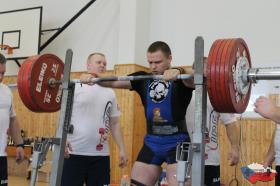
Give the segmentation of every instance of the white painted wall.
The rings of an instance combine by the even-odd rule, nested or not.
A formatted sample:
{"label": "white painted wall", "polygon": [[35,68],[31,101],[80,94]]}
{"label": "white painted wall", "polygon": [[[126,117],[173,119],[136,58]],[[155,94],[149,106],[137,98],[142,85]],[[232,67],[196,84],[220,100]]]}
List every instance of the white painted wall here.
{"label": "white painted wall", "polygon": [[[279,61],[278,52],[278,48],[280,27],[277,21],[280,16],[278,9],[280,2],[276,0],[263,1],[247,0],[225,1],[219,0],[205,1],[159,0],[97,0],[92,7],[91,7],[81,16],[60,36],[43,52],[53,52],[63,58],[66,48],[73,48],[75,53],[74,58],[73,71],[82,70],[81,65],[89,52],[99,50],[106,53],[111,63],[130,63],[134,61],[141,63],[145,58],[140,59],[145,52],[148,44],[156,40],[163,40],[169,43],[173,51],[174,65],[191,65],[193,60],[194,46],[194,40],[196,36],[200,35],[204,37],[205,41],[205,54],[206,56],[211,45],[215,39],[219,38],[240,37],[244,38],[250,48],[252,60],[255,66],[260,66],[273,64]],[[43,20],[42,29],[46,29],[60,27],[85,5],[90,0],[62,0],[58,1],[52,0],[45,1],[41,0],[2,0],[0,8],[0,11],[4,11],[39,6],[43,6]],[[130,38],[131,42],[135,47],[132,51],[127,46],[127,52],[128,60],[120,60],[119,55],[120,51],[125,49],[126,45],[119,44],[119,40],[125,43],[126,38]],[[42,38],[42,43],[48,38],[52,34],[44,34]]]}
{"label": "white painted wall", "polygon": [[[82,15],[65,31],[46,48],[43,53],[49,52],[57,55],[63,59],[67,48],[72,48],[74,52],[73,60],[72,71],[83,71],[87,55],[91,52],[95,51],[104,52],[107,56],[108,62],[108,69],[112,69],[114,64],[119,64],[136,63],[142,65],[147,66],[145,53],[149,44],[157,40],[162,40],[167,42],[171,47],[173,54],[173,65],[191,65],[194,57],[194,41],[197,36],[203,36],[205,43],[205,55],[207,55],[211,46],[215,39],[221,38],[242,37],[249,46],[253,67],[268,66],[279,66],[279,60],[280,27],[278,21],[280,14],[280,1],[274,0],[263,1],[259,0],[237,0],[233,1],[213,0],[209,1],[193,0],[183,1],[185,0],[97,0],[92,7],[91,7]],[[43,6],[43,20],[42,29],[61,27],[90,0],[47,0],[1,0],[0,11],[4,11],[39,6]],[[255,85],[252,92],[253,98],[261,94],[278,93],[280,89],[274,87],[279,85],[279,81],[264,81]],[[16,74],[18,68],[14,63],[8,64],[7,74]],[[42,43],[52,35],[46,33],[42,38]]]}
{"label": "white painted wall", "polygon": [[[106,54],[108,62],[108,69],[113,69],[114,64],[126,64],[137,63],[142,65],[146,65],[146,49],[149,43],[150,0],[98,0],[88,9],[64,31],[45,49],[40,53],[52,53],[64,60],[66,48],[71,48],[74,52],[72,67],[72,71],[85,71],[85,61],[89,53],[98,51]],[[17,0],[6,1],[5,5],[0,7],[0,11],[5,11],[39,6],[43,6],[42,30],[61,27],[71,18],[84,6],[90,1],[88,0],[76,1],[62,0],[58,1],[50,0],[46,1],[38,0],[31,0],[27,1]],[[18,68],[16,64],[12,62],[7,65],[7,75],[12,75],[17,74]],[[51,32],[43,34],[41,40],[41,45],[49,38],[51,37],[54,32]]]}
{"label": "white painted wall", "polygon": [[123,64],[136,63],[144,66],[147,65],[146,60],[146,49],[149,43],[150,24],[150,0],[120,0],[120,19],[119,34],[118,57],[118,63]]}
{"label": "white painted wall", "polygon": [[191,65],[194,57],[194,40],[196,36],[203,36],[205,43],[205,55],[207,55],[211,46],[215,39],[222,38],[241,37],[245,40],[249,47],[254,66],[260,66],[274,64],[280,61],[278,56],[280,39],[279,35],[280,31],[279,21],[280,13],[279,9],[280,5],[280,1],[274,0],[263,1],[257,0],[249,0],[245,1],[241,0],[230,1],[216,0],[207,1],[195,0],[190,0],[186,1],[180,0],[151,0],[151,11],[150,42],[157,40],[162,40],[166,41],[170,44],[173,51],[174,65]]}
{"label": "white painted wall", "polygon": [[[170,44],[173,54],[173,65],[192,65],[194,57],[194,41],[197,36],[203,36],[205,45],[205,56],[207,56],[211,46],[215,39],[223,38],[240,37],[246,41],[250,51],[253,67],[270,66],[280,66],[279,47],[280,49],[280,39],[279,35],[280,31],[279,21],[280,13],[279,9],[280,5],[280,1],[274,0],[263,1],[257,0],[237,0],[233,1],[213,0],[209,1],[195,0],[151,0],[150,42],[157,40],[163,40]],[[245,115],[252,117],[258,116],[253,113],[253,104],[255,99],[260,95],[267,95],[271,93],[280,93],[279,87],[280,81],[261,81],[252,87],[252,94],[249,106]]]}
{"label": "white painted wall", "polygon": [[[64,61],[65,53],[68,48],[71,48],[74,52],[72,67],[72,71],[85,71],[85,62],[89,53],[96,52],[102,52],[106,54],[108,62],[108,69],[112,69],[114,64],[118,64],[118,46],[119,24],[119,14],[120,0],[98,0],[90,7],[77,19],[43,51],[40,53],[52,53],[58,56]],[[77,1],[73,0],[59,0],[61,1],[51,0],[46,1],[40,0],[2,0],[0,8],[0,12],[4,11],[20,9],[38,6],[42,6],[43,8],[42,29],[48,29],[61,27],[79,11],[83,7],[90,1],[88,0],[81,0]],[[12,75],[17,74],[18,68],[16,64],[12,61],[7,66],[7,75]],[[53,33],[46,33],[42,36],[42,40],[41,44],[45,42]]]}
{"label": "white painted wall", "polygon": [[152,11],[150,8],[151,0],[135,0],[137,1],[136,18],[137,25],[136,26],[136,36],[135,41],[136,39],[135,54],[135,63],[136,63],[143,66],[147,66],[146,53],[147,49],[150,44],[149,38],[150,36],[150,12]]}
{"label": "white painted wall", "polygon": [[[72,71],[84,71],[86,59],[89,54],[93,52],[101,52],[105,54],[107,58],[108,62],[108,69],[112,69],[114,64],[117,64],[118,51],[116,50],[118,45],[119,17],[119,0],[98,0],[77,19],[59,36],[42,52],[48,52],[53,53],[64,59],[65,53],[68,48],[72,49],[74,53],[72,67]],[[70,19],[74,14],[73,14],[67,19]]]}

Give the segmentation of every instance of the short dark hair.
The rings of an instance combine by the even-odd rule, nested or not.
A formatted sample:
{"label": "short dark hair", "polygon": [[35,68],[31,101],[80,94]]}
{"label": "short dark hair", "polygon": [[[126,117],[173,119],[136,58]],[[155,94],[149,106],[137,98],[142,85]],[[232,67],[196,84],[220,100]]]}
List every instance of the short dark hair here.
{"label": "short dark hair", "polygon": [[6,59],[5,56],[0,53],[0,64],[5,64],[6,63]]}
{"label": "short dark hair", "polygon": [[162,51],[165,56],[168,57],[171,55],[171,50],[167,43],[166,43],[162,41],[155,41],[157,42],[153,42],[148,48],[147,52],[152,53],[160,50],[161,51]]}

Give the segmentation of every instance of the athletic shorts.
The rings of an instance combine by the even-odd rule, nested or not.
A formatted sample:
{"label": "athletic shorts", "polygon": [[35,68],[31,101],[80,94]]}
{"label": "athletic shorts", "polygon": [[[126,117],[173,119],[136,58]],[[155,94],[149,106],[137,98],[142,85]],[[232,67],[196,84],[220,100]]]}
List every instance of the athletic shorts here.
{"label": "athletic shorts", "polygon": [[220,166],[205,165],[205,175],[204,173],[205,177],[204,182],[206,183],[203,183],[207,186],[220,186]]}
{"label": "athletic shorts", "polygon": [[189,141],[189,137],[185,134],[175,134],[177,135],[162,136],[150,135],[146,135],[144,139],[144,144],[139,153],[136,161],[142,162],[144,163],[157,165],[161,166],[163,162],[167,162],[165,163],[170,164],[176,163],[176,147],[178,143],[185,142]]}
{"label": "athletic shorts", "polygon": [[92,156],[72,155],[71,153],[70,158],[65,158],[64,161],[62,178],[61,182],[61,186],[83,186],[84,182],[88,186],[104,186],[109,185],[110,181],[110,161],[109,156]]}
{"label": "athletic shorts", "polygon": [[7,157],[0,157],[0,186],[7,186],[8,184],[8,178],[7,163]]}

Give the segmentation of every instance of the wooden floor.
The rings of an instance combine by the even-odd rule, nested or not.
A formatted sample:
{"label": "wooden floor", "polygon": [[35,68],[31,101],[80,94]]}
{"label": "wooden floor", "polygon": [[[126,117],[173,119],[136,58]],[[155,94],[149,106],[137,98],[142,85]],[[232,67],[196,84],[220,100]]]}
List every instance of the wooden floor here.
{"label": "wooden floor", "polygon": [[[24,177],[9,176],[9,181],[8,185],[11,186],[29,186],[30,184],[30,180],[28,180]],[[48,186],[48,183],[42,182],[37,182],[36,186]]]}

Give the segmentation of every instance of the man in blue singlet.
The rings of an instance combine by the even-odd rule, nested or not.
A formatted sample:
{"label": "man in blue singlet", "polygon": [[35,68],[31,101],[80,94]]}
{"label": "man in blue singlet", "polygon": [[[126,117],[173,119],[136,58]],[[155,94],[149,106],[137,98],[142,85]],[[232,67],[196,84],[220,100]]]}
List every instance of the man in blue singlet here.
{"label": "man in blue singlet", "polygon": [[[147,126],[147,133],[145,137],[143,146],[139,153],[137,159],[132,168],[131,179],[132,184],[140,186],[147,185],[155,185],[161,173],[161,166],[163,162],[167,163],[166,169],[168,185],[178,185],[175,177],[177,164],[176,159],[176,145],[181,142],[191,141],[186,128],[185,113],[192,96],[193,86],[193,80],[176,80],[177,75],[187,72],[187,69],[179,68],[171,68],[172,57],[170,47],[164,42],[158,41],[151,44],[147,51],[147,59],[151,72],[149,73],[142,71],[129,74],[134,76],[141,75],[147,75],[151,74],[158,75],[164,75],[164,80],[121,81],[102,82],[100,85],[107,87],[129,89],[135,91],[140,95],[143,106],[144,106]],[[83,82],[87,82],[91,76],[85,74],[80,77]]]}

